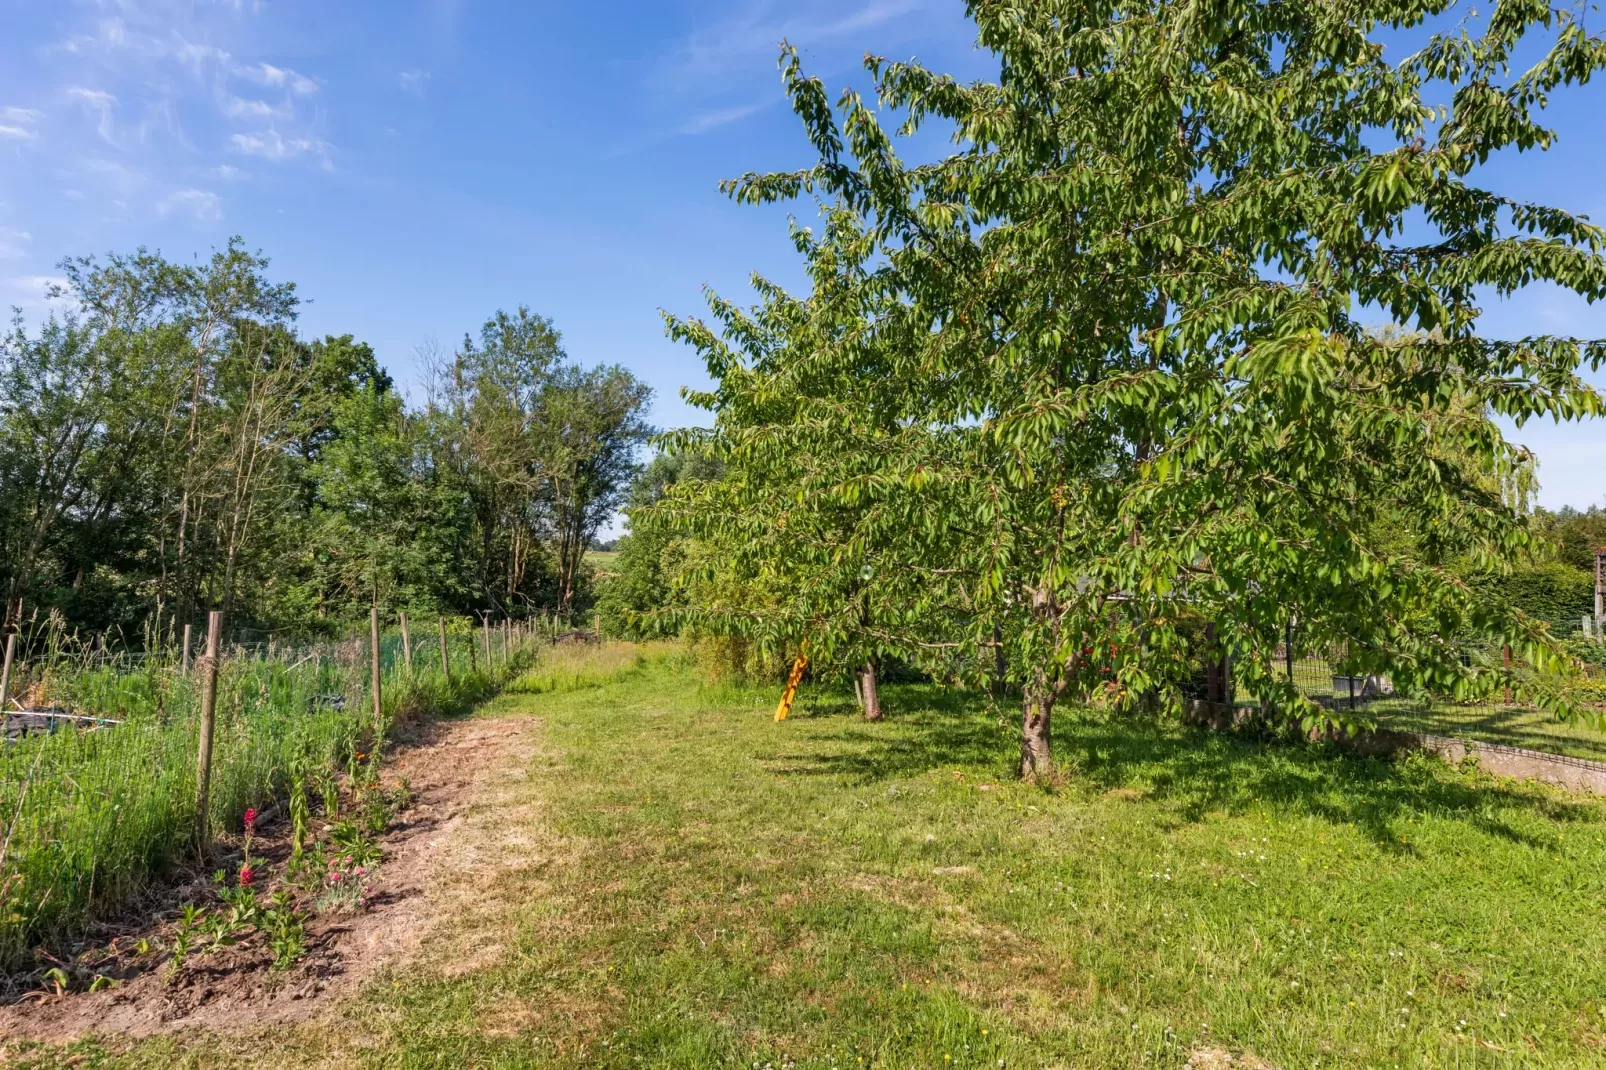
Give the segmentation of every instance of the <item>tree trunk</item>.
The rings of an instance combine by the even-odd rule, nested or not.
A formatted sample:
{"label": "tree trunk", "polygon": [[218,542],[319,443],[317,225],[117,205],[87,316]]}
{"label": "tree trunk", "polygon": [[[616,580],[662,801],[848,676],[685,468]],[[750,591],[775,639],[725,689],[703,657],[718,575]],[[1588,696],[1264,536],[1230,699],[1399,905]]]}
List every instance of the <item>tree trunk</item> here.
{"label": "tree trunk", "polygon": [[1209,623],[1206,628],[1206,663],[1205,667],[1206,701],[1213,704],[1231,704],[1233,697],[1233,690],[1226,652],[1218,641],[1214,623]]}
{"label": "tree trunk", "polygon": [[1005,693],[1007,681],[1007,667],[1001,625],[995,621],[993,628],[993,638],[995,661],[993,689],[993,696],[998,697]]}
{"label": "tree trunk", "polygon": [[1024,685],[1020,775],[1023,780],[1032,781],[1042,780],[1052,775],[1053,765],[1051,750],[1051,718],[1055,695],[1044,674],[1038,670]]}
{"label": "tree trunk", "polygon": [[864,715],[866,721],[881,721],[883,716],[878,697],[876,671],[873,661],[867,660],[861,674]]}

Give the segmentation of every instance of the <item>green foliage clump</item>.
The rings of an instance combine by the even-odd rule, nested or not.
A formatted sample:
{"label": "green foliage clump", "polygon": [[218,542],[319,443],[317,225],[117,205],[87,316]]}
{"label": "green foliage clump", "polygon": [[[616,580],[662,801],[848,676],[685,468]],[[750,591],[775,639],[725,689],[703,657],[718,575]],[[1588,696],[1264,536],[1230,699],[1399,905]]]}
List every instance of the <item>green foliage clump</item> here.
{"label": "green foliage clump", "polygon": [[[676,589],[676,581],[686,566],[688,549],[683,540],[661,526],[643,523],[619,540],[612,575],[600,593],[596,610],[608,636],[642,640],[670,637],[679,633],[680,623],[671,611],[684,604],[684,594]],[[658,454],[633,481],[627,500],[627,514],[633,516],[660,500],[668,487],[719,479],[723,466],[711,458],[667,452]]]}

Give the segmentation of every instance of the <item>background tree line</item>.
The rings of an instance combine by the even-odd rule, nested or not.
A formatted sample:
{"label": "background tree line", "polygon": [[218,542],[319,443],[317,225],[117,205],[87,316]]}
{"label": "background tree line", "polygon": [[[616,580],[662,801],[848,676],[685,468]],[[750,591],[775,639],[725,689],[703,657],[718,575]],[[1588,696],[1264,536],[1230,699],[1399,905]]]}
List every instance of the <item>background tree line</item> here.
{"label": "background tree line", "polygon": [[369,347],[348,335],[307,340],[295,332],[299,300],[295,286],[270,279],[267,261],[235,240],[200,264],[180,265],[148,252],[68,261],[50,316],[32,328],[18,311],[0,345],[0,590],[10,611],[56,610],[85,631],[118,630],[127,642],[218,607],[239,627],[308,636],[338,632],[376,601],[388,611],[576,615],[593,598],[583,551],[618,507],[646,436],[649,389],[621,366],[585,367],[568,360],[553,322],[529,311],[499,312],[453,353],[431,353],[425,402],[411,407]]}

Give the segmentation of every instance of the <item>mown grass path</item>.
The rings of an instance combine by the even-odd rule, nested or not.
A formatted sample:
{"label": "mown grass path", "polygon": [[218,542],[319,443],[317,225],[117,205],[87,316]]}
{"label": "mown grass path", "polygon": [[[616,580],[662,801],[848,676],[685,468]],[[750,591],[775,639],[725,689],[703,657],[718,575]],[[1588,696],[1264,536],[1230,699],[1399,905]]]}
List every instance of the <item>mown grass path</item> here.
{"label": "mown grass path", "polygon": [[772,693],[705,689],[669,655],[656,657],[604,684],[553,676],[554,691],[500,698],[482,716],[540,718],[540,729],[505,791],[482,806],[448,915],[424,940],[425,954],[328,1017],[287,1035],[221,1042],[187,1037],[128,1052],[127,1059],[432,1066],[1181,1067],[1204,1052],[1244,1053],[1274,1066],[1574,1067],[1606,1064],[1606,810],[1596,801],[1493,780],[1426,759],[1391,764],[1086,714],[1062,718],[1055,731],[1067,783],[1055,794],[1014,783],[1011,729],[979,699],[925,687],[887,688],[888,723],[860,724],[848,699],[807,690],[791,721],[771,722]]}

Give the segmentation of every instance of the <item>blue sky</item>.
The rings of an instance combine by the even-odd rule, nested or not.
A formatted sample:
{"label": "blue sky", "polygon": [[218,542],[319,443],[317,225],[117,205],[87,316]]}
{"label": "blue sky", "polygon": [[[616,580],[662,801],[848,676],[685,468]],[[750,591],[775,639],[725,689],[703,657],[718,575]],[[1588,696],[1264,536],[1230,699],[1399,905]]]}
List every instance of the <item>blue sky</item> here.
{"label": "blue sky", "polygon": [[[352,333],[372,344],[401,383],[417,388],[417,348],[431,338],[448,348],[496,309],[524,303],[557,322],[574,359],[627,364],[657,388],[655,422],[670,427],[698,418],[677,399],[680,385],[703,381],[695,356],[664,339],[658,309],[698,313],[704,284],[740,297],[754,269],[791,284],[799,280],[782,210],[734,206],[716,191],[721,177],[808,163],[807,146],[782,97],[775,65],[776,42],[788,37],[832,86],[862,81],[858,60],[866,50],[921,61],[966,77],[990,73],[957,0],[544,0],[0,0],[0,303],[35,312],[61,257],[148,245],[178,259],[204,253],[236,233],[273,258],[275,275],[298,282],[307,334]],[[1549,117],[1562,136],[1552,153],[1494,161],[1485,179],[1496,189],[1606,219],[1606,83],[1561,96]],[[1539,452],[1545,505],[1606,503],[1606,423],[1513,432]],[[1510,303],[1490,306],[1489,333],[1511,336],[1544,331],[1606,336],[1606,310],[1537,289]]]}

